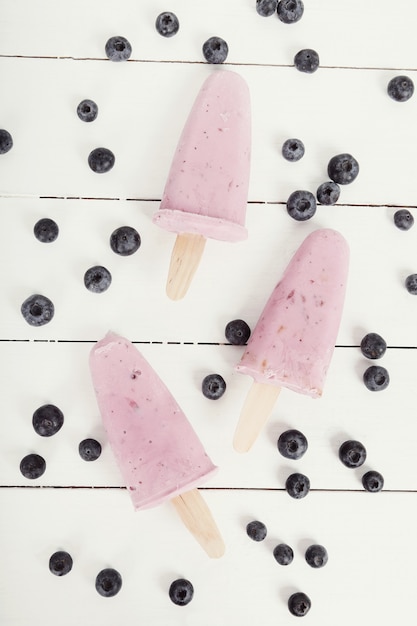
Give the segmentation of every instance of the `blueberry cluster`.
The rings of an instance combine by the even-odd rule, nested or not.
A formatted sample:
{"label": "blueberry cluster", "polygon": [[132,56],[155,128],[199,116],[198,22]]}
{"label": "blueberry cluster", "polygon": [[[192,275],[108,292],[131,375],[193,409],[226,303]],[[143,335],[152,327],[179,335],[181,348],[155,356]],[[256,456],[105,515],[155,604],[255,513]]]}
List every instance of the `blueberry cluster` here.
{"label": "blueberry cluster", "polygon": [[[371,391],[380,391],[385,389],[389,386],[390,379],[388,371],[385,367],[378,365],[374,365],[367,368],[363,375],[363,380],[366,387]],[[377,333],[371,332],[364,336],[360,343],[361,352],[366,358],[375,360],[380,358],[385,354],[387,346],[386,341]]]}
{"label": "blueberry cluster", "polygon": [[[295,460],[300,460],[308,448],[308,442],[306,436],[300,431],[296,429],[290,429],[281,433],[277,441],[277,448],[281,455],[288,459]],[[308,495],[310,488],[310,480],[305,474],[298,472],[294,472],[287,477],[285,487],[288,494],[295,499],[301,499]]]}
{"label": "blueberry cluster", "polygon": [[[103,568],[97,575],[95,581],[95,587],[98,594],[104,597],[113,597],[121,591],[122,583],[122,578],[120,573],[114,568]],[[73,558],[67,551],[59,550],[51,555],[49,562],[49,569],[52,574],[61,577],[66,575],[73,570]]]}
{"label": "blueberry cluster", "polygon": [[[354,440],[347,440],[340,445],[339,450],[339,457],[341,461],[346,467],[355,469],[361,467],[364,463],[367,456],[367,452],[365,446],[360,441]],[[361,479],[364,489],[369,492],[374,493],[381,491],[384,485],[384,480],[382,475],[378,472],[374,470],[369,470],[363,474]]]}

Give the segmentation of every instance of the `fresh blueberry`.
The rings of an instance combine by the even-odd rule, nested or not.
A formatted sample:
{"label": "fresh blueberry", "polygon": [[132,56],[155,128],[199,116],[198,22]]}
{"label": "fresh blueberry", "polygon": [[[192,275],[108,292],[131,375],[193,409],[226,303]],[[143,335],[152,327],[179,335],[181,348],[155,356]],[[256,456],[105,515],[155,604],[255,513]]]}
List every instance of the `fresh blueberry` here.
{"label": "fresh blueberry", "polygon": [[43,218],[38,220],[34,226],[34,234],[37,240],[43,243],[50,243],[56,240],[58,236],[59,232],[59,228],[55,221],[49,218]]}
{"label": "fresh blueberry", "polygon": [[278,18],[283,22],[287,24],[291,24],[296,22],[300,20],[303,14],[304,10],[304,5],[302,0],[280,0],[278,3],[277,12]]}
{"label": "fresh blueberry", "polygon": [[298,221],[305,221],[313,217],[316,211],[316,200],[314,196],[311,192],[304,190],[296,190],[289,197],[286,205],[288,214],[294,219]]}
{"label": "fresh blueberry", "polygon": [[316,195],[318,202],[324,205],[334,205],[338,200],[340,196],[340,188],[338,184],[333,181],[323,182],[317,189]]}
{"label": "fresh blueberry", "polygon": [[127,226],[122,226],[113,231],[110,237],[110,246],[113,252],[122,256],[128,256],[134,254],[139,248],[141,244],[141,239],[139,233],[133,227]]}
{"label": "fresh blueberry", "polygon": [[203,379],[202,384],[202,392],[205,397],[214,400],[216,400],[223,396],[226,389],[226,383],[222,376],[218,374],[209,374]]}
{"label": "fresh blueberry", "polygon": [[97,104],[93,101],[89,99],[83,99],[79,104],[77,108],[77,114],[80,119],[85,122],[90,122],[94,121],[97,117],[98,113],[98,108]]}
{"label": "fresh blueberry", "polygon": [[54,305],[50,299],[40,294],[35,294],[29,297],[21,304],[21,312],[27,323],[33,326],[41,326],[50,322],[54,315]]}
{"label": "fresh blueberry", "polygon": [[58,551],[51,555],[49,562],[49,569],[51,573],[57,576],[62,576],[67,574],[71,571],[73,564],[73,560],[71,556],[68,552],[64,551]]}
{"label": "fresh blueberry", "polygon": [[245,345],[250,337],[251,331],[249,325],[245,321],[240,319],[236,319],[228,322],[225,328],[225,337],[227,341],[233,345]]}
{"label": "fresh blueberry", "polygon": [[289,597],[288,602],[288,607],[291,614],[295,616],[303,616],[307,614],[311,607],[311,601],[309,597],[305,593],[301,592],[296,592]]}
{"label": "fresh blueberry", "polygon": [[294,64],[297,70],[301,72],[308,73],[314,73],[318,69],[319,65],[319,57],[318,53],[314,50],[310,49],[302,49],[295,55],[294,60]]}
{"label": "fresh blueberry", "polygon": [[169,590],[169,597],[173,603],[180,606],[184,606],[188,604],[193,598],[194,593],[194,589],[192,584],[189,580],[182,578],[172,581]]}
{"label": "fresh blueberry", "polygon": [[223,63],[226,59],[228,55],[228,46],[225,40],[217,36],[213,36],[206,41],[203,45],[202,49],[204,57],[208,63],[213,64],[219,64]]}
{"label": "fresh blueberry", "polygon": [[109,38],[105,46],[105,51],[106,55],[110,61],[119,62],[128,60],[130,57],[132,52],[132,48],[130,43],[125,37],[121,36],[114,36]]}
{"label": "fresh blueberry", "polygon": [[13,140],[11,135],[8,131],[4,129],[0,129],[0,155],[3,154],[7,153],[13,146]]}
{"label": "fresh blueberry", "polygon": [[84,275],[84,283],[86,288],[90,291],[96,293],[101,293],[107,290],[111,284],[112,278],[111,273],[105,267],[101,266],[93,266],[86,271]]}
{"label": "fresh blueberry", "polygon": [[412,274],[408,276],[407,277],[405,281],[405,285],[408,292],[412,295],[417,295],[417,274]]}
{"label": "fresh blueberry", "polygon": [[412,79],[407,76],[401,75],[395,77],[390,80],[387,87],[387,91],[389,96],[396,101],[401,102],[406,101],[411,98],[414,92],[414,85]]}
{"label": "fresh blueberry", "polygon": [[267,529],[264,523],[260,521],[256,520],[255,521],[249,522],[246,527],[246,531],[248,536],[253,540],[257,542],[263,541],[267,535]]}
{"label": "fresh blueberry", "polygon": [[99,147],[91,151],[88,157],[88,163],[90,167],[94,172],[99,173],[105,173],[111,170],[115,163],[115,156],[112,151],[108,149],[103,147]]}
{"label": "fresh blueberry", "polygon": [[119,572],[112,568],[105,568],[99,572],[96,578],[95,585],[96,590],[101,596],[106,597],[112,597],[116,595],[120,590],[122,586],[122,578]]}
{"label": "fresh blueberry", "polygon": [[57,406],[50,404],[46,404],[41,406],[33,412],[32,422],[35,432],[41,436],[46,437],[52,436],[60,430],[64,422],[64,416],[62,411]]}
{"label": "fresh blueberry", "polygon": [[46,463],[44,458],[37,454],[33,453],[26,456],[21,460],[20,465],[20,470],[22,474],[25,478],[32,479],[36,479],[43,475],[45,471],[46,467]]}
{"label": "fresh blueberry", "polygon": [[408,209],[398,209],[394,214],[394,223],[399,229],[404,231],[409,230],[413,226],[414,222],[414,217]]}
{"label": "fresh blueberry", "polygon": [[101,445],[96,439],[88,438],[81,441],[78,448],[80,456],[84,461],[95,461],[100,457],[102,449]]}
{"label": "fresh blueberry", "polygon": [[282,147],[282,154],[285,159],[292,162],[295,162],[299,160],[304,156],[305,150],[304,144],[300,139],[292,138],[285,141]]}
{"label": "fresh blueberry", "polygon": [[159,34],[165,37],[172,37],[178,32],[179,28],[179,21],[177,17],[174,13],[170,12],[163,12],[157,16],[155,24],[156,29]]}
{"label": "fresh blueberry", "polygon": [[368,367],[363,375],[363,380],[367,388],[371,391],[380,391],[385,389],[389,386],[390,378],[387,369],[379,365],[378,365]]}
{"label": "fresh blueberry", "polygon": [[309,493],[310,487],[310,481],[308,477],[301,473],[296,472],[287,477],[286,484],[286,489],[288,494],[295,499],[300,499],[305,497]]}
{"label": "fresh blueberry", "polygon": [[346,467],[351,468],[356,468],[361,466],[365,462],[367,454],[365,446],[360,442],[356,440],[346,440],[339,448],[339,457],[341,461]]}
{"label": "fresh blueberry", "polygon": [[288,544],[281,543],[276,546],[273,551],[273,555],[275,559],[280,565],[287,566],[293,561],[294,555],[292,548]]}
{"label": "fresh blueberry", "polygon": [[264,17],[268,17],[273,15],[277,9],[278,0],[256,0],[256,10],[259,15]]}
{"label": "fresh blueberry", "polygon": [[328,555],[327,551],[325,547],[319,544],[313,544],[308,547],[305,553],[305,557],[306,561],[311,567],[316,568],[320,568],[326,565],[328,559]]}
{"label": "fresh blueberry", "polygon": [[359,172],[359,165],[356,159],[351,154],[343,153],[334,156],[330,159],[327,170],[330,178],[339,185],[344,185],[349,184],[355,180]]}
{"label": "fresh blueberry", "polygon": [[291,459],[296,460],[302,457],[306,451],[308,446],[308,443],[305,435],[298,430],[294,429],[290,429],[280,434],[277,442],[277,446],[280,453],[285,457]]}
{"label": "fresh blueberry", "polygon": [[362,479],[362,483],[365,490],[374,493],[378,492],[382,490],[384,485],[384,481],[383,477],[378,471],[370,470],[363,475]]}
{"label": "fresh blueberry", "polygon": [[362,353],[366,358],[373,359],[379,359],[385,354],[387,347],[386,341],[377,333],[372,332],[365,335],[361,341],[360,348]]}

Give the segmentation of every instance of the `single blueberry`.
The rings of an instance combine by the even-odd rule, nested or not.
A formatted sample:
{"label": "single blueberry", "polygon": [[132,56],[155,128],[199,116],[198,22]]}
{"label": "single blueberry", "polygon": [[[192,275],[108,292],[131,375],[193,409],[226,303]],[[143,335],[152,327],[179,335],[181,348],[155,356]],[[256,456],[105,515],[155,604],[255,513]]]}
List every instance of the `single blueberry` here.
{"label": "single blueberry", "polygon": [[304,144],[300,139],[292,138],[285,141],[282,147],[282,154],[285,159],[292,162],[295,162],[299,160],[304,156],[305,150]]}
{"label": "single blueberry", "polygon": [[157,16],[155,24],[156,29],[159,34],[165,37],[172,37],[178,32],[179,28],[179,22],[178,18],[174,13],[170,12],[163,12]]}
{"label": "single blueberry", "polygon": [[378,365],[368,367],[363,375],[363,380],[367,388],[371,391],[380,391],[385,389],[389,386],[390,378],[387,369],[379,365]]}
{"label": "single blueberry", "polygon": [[172,581],[169,590],[169,597],[173,603],[180,606],[184,606],[188,604],[193,598],[194,593],[194,589],[192,584],[189,580],[182,578]]}
{"label": "single blueberry", "polygon": [[132,48],[130,43],[125,37],[121,36],[114,36],[109,38],[105,45],[105,51],[106,55],[110,61],[119,62],[128,60],[130,57],[132,52]]}
{"label": "single blueberry", "polygon": [[49,562],[49,569],[51,573],[57,576],[62,576],[67,574],[71,571],[73,564],[73,560],[71,556],[68,552],[64,551],[58,551],[51,555]]}
{"label": "single blueberry", "polygon": [[302,49],[295,55],[294,60],[294,64],[297,70],[301,72],[308,73],[314,73],[318,69],[319,65],[319,57],[318,53],[314,50],[310,49]]}
{"label": "single blueberry", "polygon": [[414,92],[414,84],[411,78],[407,76],[401,75],[393,78],[389,81],[387,88],[387,92],[390,97],[396,101],[400,102],[404,102],[411,98]]}
{"label": "single blueberry", "polygon": [[54,315],[54,305],[50,299],[40,294],[35,294],[29,297],[21,304],[21,312],[27,323],[33,326],[41,326],[50,322]]}
{"label": "single blueberry", "polygon": [[334,205],[338,200],[340,196],[340,186],[336,182],[332,181],[322,183],[317,190],[316,195],[318,202],[324,205]]}
{"label": "single blueberry", "polygon": [[306,561],[311,567],[316,568],[320,568],[326,565],[328,561],[328,555],[327,551],[325,547],[319,544],[313,544],[308,547],[305,553],[305,557]]}
{"label": "single blueberry", "polygon": [[276,545],[273,551],[273,555],[275,559],[280,565],[287,566],[293,561],[294,555],[292,548],[286,544],[283,543]]}
{"label": "single blueberry", "polygon": [[94,172],[99,173],[106,173],[112,169],[115,163],[115,156],[112,151],[108,149],[103,147],[99,147],[91,151],[88,157],[88,163],[90,167]]}
{"label": "single blueberry", "polygon": [[327,170],[330,178],[339,185],[344,185],[349,184],[355,180],[359,172],[359,166],[358,162],[351,154],[345,153],[336,155],[330,159]]}
{"label": "single blueberry", "polygon": [[366,358],[373,359],[379,359],[385,354],[387,347],[386,341],[377,333],[372,332],[367,334],[363,337],[361,341],[360,348],[362,353]]}
{"label": "single blueberry", "polygon": [[213,400],[217,400],[224,395],[226,388],[226,383],[222,376],[218,374],[209,374],[203,379],[202,384],[202,392],[205,397]]}
{"label": "single blueberry", "polygon": [[289,597],[288,602],[288,607],[291,614],[295,616],[303,616],[307,614],[311,607],[311,601],[309,597],[305,593],[301,592],[296,592]]}
{"label": "single blueberry", "polygon": [[251,331],[249,325],[245,321],[240,319],[236,319],[228,322],[225,328],[225,337],[227,341],[233,345],[245,345],[250,337]]}
{"label": "single blueberry", "polygon": [[264,523],[260,521],[256,520],[255,521],[249,522],[246,527],[246,531],[248,536],[253,540],[257,542],[263,541],[267,535],[267,529]]}
{"label": "single blueberry", "polygon": [[96,440],[92,438],[88,438],[81,441],[78,448],[80,456],[83,460],[88,462],[97,460],[100,457],[102,450],[101,444]]}
{"label": "single blueberry", "polygon": [[405,281],[405,285],[408,292],[412,295],[417,295],[417,274],[412,274],[408,276],[407,277]]}
{"label": "single blueberry", "polygon": [[89,99],[84,99],[78,104],[77,109],[77,114],[80,119],[85,122],[90,122],[94,121],[97,117],[98,113],[98,108],[97,104],[93,101]]}
{"label": "single blueberry", "polygon": [[296,22],[300,20],[303,14],[304,10],[304,5],[302,0],[280,0],[278,3],[277,12],[278,18],[283,22],[287,24],[291,24]]}
{"label": "single blueberry", "polygon": [[264,17],[268,17],[273,15],[277,9],[278,0],[256,0],[256,10],[259,15]]}
{"label": "single blueberry", "polygon": [[93,266],[86,271],[84,275],[84,283],[86,288],[90,291],[96,293],[101,293],[107,290],[111,284],[112,278],[111,273],[105,267],[101,266]]}
{"label": "single blueberry", "polygon": [[49,218],[42,218],[36,222],[33,229],[36,239],[43,243],[49,243],[53,242],[57,239],[59,232],[59,228],[55,221]]}
{"label": "single blueberry", "polygon": [[60,430],[64,422],[64,416],[62,411],[56,406],[52,404],[46,404],[41,406],[33,412],[32,422],[35,432],[41,436],[46,437],[52,436]]}
{"label": "single blueberry", "polygon": [[112,597],[116,595],[120,590],[122,586],[122,578],[119,572],[112,568],[105,568],[99,572],[96,578],[95,585],[96,590],[101,596],[106,597]]}
{"label": "single blueberry", "polygon": [[139,233],[133,227],[127,226],[121,226],[113,231],[110,237],[110,246],[113,252],[122,256],[128,256],[134,254],[139,248],[141,244],[141,239]]}
{"label": "single blueberry", "polygon": [[288,494],[295,499],[300,499],[305,497],[309,493],[310,489],[310,481],[308,477],[301,473],[297,472],[292,474],[287,478],[286,483],[286,489]]}
{"label": "single blueberry", "polygon": [[295,190],[289,197],[286,205],[288,214],[294,219],[298,221],[305,221],[313,217],[316,211],[316,200],[314,196],[311,192],[304,190]]}
{"label": "single blueberry", "polygon": [[341,461],[346,467],[351,468],[356,468],[361,466],[365,462],[367,454],[365,446],[360,442],[356,440],[346,440],[339,448],[339,457]]}
{"label": "single blueberry", "polygon": [[4,129],[0,129],[0,155],[9,152],[13,146],[13,140],[11,135],[8,131]]}
{"label": "single blueberry", "polygon": [[394,214],[394,223],[399,229],[404,231],[409,230],[413,226],[414,222],[414,217],[408,209],[398,209]]}
{"label": "single blueberry", "polygon": [[226,59],[228,55],[228,46],[225,40],[220,37],[214,36],[204,42],[202,49],[204,57],[208,63],[213,64],[219,64],[223,63]]}
{"label": "single blueberry", "polygon": [[280,435],[277,442],[277,446],[279,451],[284,457],[295,460],[300,459],[306,451],[308,447],[307,437],[297,429],[289,429]]}
{"label": "single blueberry", "polygon": [[36,479],[43,475],[46,469],[46,463],[44,458],[37,454],[34,453],[27,455],[21,460],[20,465],[20,470],[22,474],[25,478],[32,479]]}
{"label": "single blueberry", "polygon": [[384,485],[384,481],[383,477],[378,471],[371,470],[367,472],[362,476],[362,482],[363,486],[366,491],[374,493],[378,492],[382,490]]}

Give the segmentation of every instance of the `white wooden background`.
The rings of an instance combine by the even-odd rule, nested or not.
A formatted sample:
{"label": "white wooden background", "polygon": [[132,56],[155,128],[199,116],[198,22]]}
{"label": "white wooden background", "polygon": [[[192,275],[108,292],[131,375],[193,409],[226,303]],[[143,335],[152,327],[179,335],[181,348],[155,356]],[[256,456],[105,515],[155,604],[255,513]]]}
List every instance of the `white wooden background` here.
{"label": "white wooden background", "polygon": [[[205,625],[291,623],[286,598],[298,589],[310,595],[313,605],[305,620],[312,625],[389,623],[410,624],[413,620],[417,472],[415,468],[416,423],[415,384],[417,337],[417,300],[404,289],[404,277],[417,271],[417,227],[402,233],[392,223],[396,207],[416,208],[415,161],[417,96],[400,105],[386,95],[387,82],[401,72],[416,80],[415,9],[411,0],[364,3],[357,0],[306,0],[303,20],[290,26],[257,15],[254,0],[158,1],[142,0],[73,2],[3,0],[0,13],[0,126],[12,132],[15,147],[0,159],[0,268],[2,295],[0,302],[0,548],[0,623],[9,626],[35,624],[100,624]],[[202,490],[226,541],[226,556],[211,562],[183,527],[170,503],[135,515],[106,441],[89,378],[88,353],[109,328],[131,339],[160,374],[194,426],[220,472]],[[308,233],[319,227],[337,228],[346,236],[352,252],[345,311],[323,399],[312,400],[284,389],[266,427],[250,454],[235,454],[230,441],[251,379],[232,371],[244,348],[225,345],[224,328],[229,319],[243,318],[253,327],[270,293],[296,248]],[[150,219],[157,208],[177,139],[198,89],[208,74],[231,69],[247,79],[252,97],[253,152],[247,219],[248,241],[235,244],[210,241],[186,299],[173,303],[165,296],[165,282],[174,236],[155,227]],[[335,207],[318,206],[316,216],[306,223],[297,223],[286,214],[285,201],[295,188],[316,189],[327,177],[327,161],[338,152],[351,152],[361,164],[358,180],[343,190]],[[365,332],[382,333],[390,347],[380,363],[388,369],[392,380],[385,392],[371,393],[363,386],[362,373],[369,364],[357,347]],[[50,296],[57,309],[52,323],[32,329],[20,315],[20,303],[34,291]],[[47,401],[58,405],[66,415],[63,429],[51,439],[40,438],[31,427],[32,411]],[[289,426],[302,430],[309,439],[309,450],[299,462],[288,462],[276,452],[276,437]],[[123,224],[134,226],[143,238],[140,250],[130,258],[117,257],[108,246],[111,231]],[[347,470],[338,460],[338,446],[349,437],[363,441],[369,455],[360,471]],[[94,591],[94,578],[102,567],[116,567],[123,576],[123,588],[116,598],[104,599]],[[83,285],[84,270],[94,264],[104,264],[114,275],[109,291],[92,295]],[[201,55],[201,44],[212,35],[222,36],[230,46],[225,67],[208,66]],[[113,35],[125,35],[134,47],[130,62],[118,64],[105,60],[104,44]],[[117,155],[114,170],[99,177],[87,167],[88,152],[103,144]],[[175,607],[168,598],[169,583],[179,576],[192,580],[196,596],[186,608]],[[32,483],[19,474],[20,459],[31,451],[44,455],[48,467],[43,477]],[[302,501],[293,501],[284,490],[286,476],[296,470],[309,475],[313,491]],[[292,66],[295,52],[307,46],[318,50],[322,66],[313,76],[300,73]],[[202,397],[201,378],[215,371],[227,380],[227,393],[216,403]],[[75,559],[72,573],[62,579],[48,571],[49,556],[58,549],[67,549]],[[157,14],[172,9],[180,19],[180,32],[172,39],[163,39],[153,27]],[[61,234],[53,244],[40,244],[33,235],[33,224],[44,216],[57,220]],[[321,543],[329,549],[329,563],[320,571],[310,569],[303,557],[309,543]],[[103,455],[95,463],[83,463],[78,454],[78,442],[91,435],[103,442]],[[302,138],[307,152],[299,163],[286,163],[279,150],[288,137]],[[386,479],[383,493],[365,494],[359,478],[366,469],[379,469]],[[76,117],[76,105],[88,97],[100,106],[97,121],[86,125]],[[270,530],[264,544],[253,543],[245,533],[246,522],[260,518]],[[273,546],[283,541],[294,547],[295,561],[285,569],[272,558]]]}

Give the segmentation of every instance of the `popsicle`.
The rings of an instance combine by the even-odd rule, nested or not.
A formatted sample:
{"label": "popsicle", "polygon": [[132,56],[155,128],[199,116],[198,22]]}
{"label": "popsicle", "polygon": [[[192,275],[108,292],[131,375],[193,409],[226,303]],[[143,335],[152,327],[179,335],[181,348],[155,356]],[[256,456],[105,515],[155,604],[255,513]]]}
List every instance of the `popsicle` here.
{"label": "popsicle", "polygon": [[136,510],[144,509],[155,506],[168,499],[172,500],[183,521],[209,555],[213,557],[220,557],[224,551],[223,541],[209,510],[197,487],[214,474],[217,469],[206,453],[194,430],[168,389],[150,365],[131,342],[115,333],[110,332],[92,347],[89,361],[91,374],[98,405],[109,442]]}
{"label": "popsicle", "polygon": [[207,237],[234,243],[248,238],[245,223],[250,167],[251,135],[251,110],[248,86],[240,74],[225,70],[216,70],[206,79],[199,92],[183,129],[173,159],[159,209],[152,218],[155,224],[177,234],[170,265],[166,289],[168,296],[175,301],[186,294],[202,255]]}
{"label": "popsicle", "polygon": [[282,387],[316,398],[321,396],[327,373],[334,350],[343,310],[348,273],[349,251],[347,242],[339,232],[331,229],[318,229],[307,236],[289,263],[282,279],[275,287],[249,339],[240,363],[236,365],[236,371],[252,376],[254,381],[242,410],[234,436],[234,448],[243,453],[249,450],[270,414]]}

